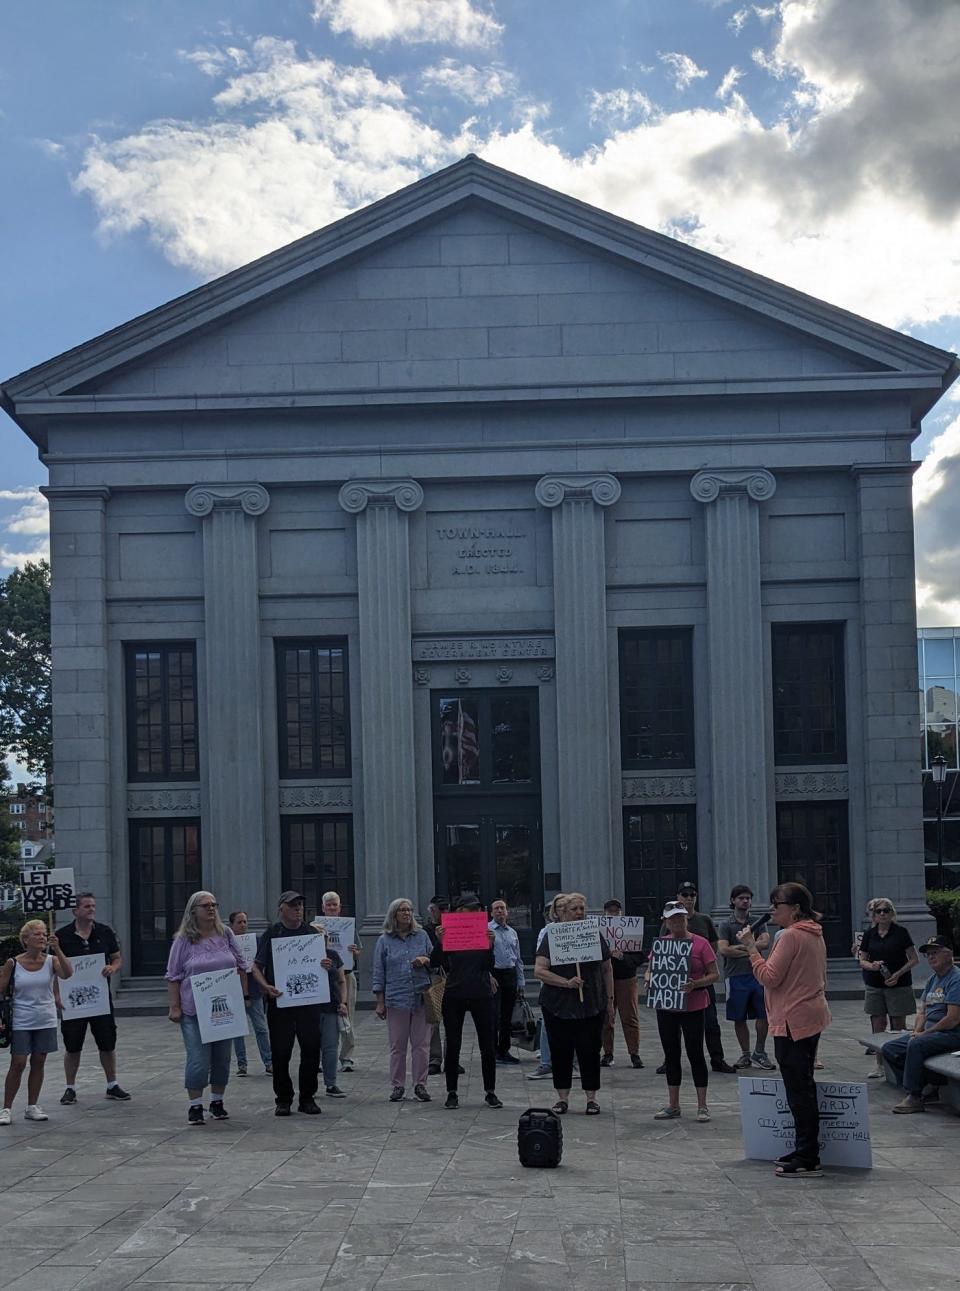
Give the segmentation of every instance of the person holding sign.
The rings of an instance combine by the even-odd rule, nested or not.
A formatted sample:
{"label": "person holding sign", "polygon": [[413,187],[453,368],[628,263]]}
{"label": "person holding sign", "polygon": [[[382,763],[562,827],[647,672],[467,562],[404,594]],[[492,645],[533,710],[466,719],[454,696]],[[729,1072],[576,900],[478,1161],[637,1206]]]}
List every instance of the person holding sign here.
{"label": "person holding sign", "polygon": [[28,1096],[25,1119],[32,1121],[45,1121],[49,1119],[38,1103],[44,1077],[46,1055],[57,1050],[57,1017],[54,989],[54,979],[66,980],[72,976],[73,969],[54,934],[49,934],[43,920],[30,920],[22,926],[19,937],[24,952],[8,961],[0,971],[0,997],[12,986],[13,993],[11,1056],[5,1083],[3,1108],[0,1112],[0,1125],[10,1125],[12,1105],[20,1086],[29,1055]]}
{"label": "person holding sign", "polygon": [[410,1050],[414,1097],[421,1102],[432,1101],[426,1087],[431,1030],[424,1007],[424,993],[430,985],[429,970],[432,950],[430,938],[416,921],[411,900],[399,897],[390,903],[385,916],[382,933],[375,947],[373,961],[373,990],[376,1016],[387,1023],[390,1060],[391,1102],[400,1102],[404,1098],[408,1046]]}
{"label": "person holding sign", "polygon": [[504,1106],[495,1091],[496,1079],[496,1055],[494,1037],[494,1002],[497,986],[493,973],[495,962],[493,947],[494,937],[478,899],[474,896],[466,895],[457,900],[455,914],[445,914],[436,931],[439,943],[432,953],[431,965],[447,972],[442,1007],[446,1044],[444,1069],[447,1094],[445,1109],[459,1108],[458,1085],[463,1026],[466,1013],[471,1015],[477,1033],[486,1105],[494,1109]]}
{"label": "person holding sign", "polygon": [[[354,1019],[358,985],[358,962],[362,948],[355,936],[346,947],[351,959],[349,965],[344,958],[344,974],[346,987],[347,1021],[349,1025],[340,1032],[339,1047],[339,1062],[341,1071],[349,1073],[354,1071],[355,1029]],[[322,895],[322,912],[326,920],[343,918],[341,898],[336,891],[328,891]],[[353,925],[355,930],[355,919]]]}
{"label": "person holding sign", "polygon": [[656,1008],[657,1024],[665,1059],[668,1105],[655,1113],[655,1120],[677,1119],[681,1116],[679,1097],[682,1078],[681,1036],[690,1066],[697,1097],[697,1121],[703,1123],[711,1121],[707,1102],[708,1072],[704,1048],[705,1034],[705,1012],[709,1003],[708,987],[719,979],[716,955],[707,939],[689,931],[687,910],[682,902],[667,902],[661,916],[667,933],[654,942],[645,978],[649,989],[648,1005]]}
{"label": "person holding sign", "polygon": [[204,1125],[203,1092],[208,1083],[211,1091],[210,1114],[216,1120],[229,1119],[223,1099],[230,1072],[231,1042],[229,1038],[206,1043],[202,1039],[191,979],[195,975],[233,968],[241,975],[244,996],[246,992],[245,960],[233,934],[220,920],[216,898],[209,891],[198,891],[188,898],[179,929],[173,940],[166,971],[170,1021],[179,1025],[186,1055],[184,1084],[189,1097],[188,1120],[189,1125]]}
{"label": "person holding sign", "polygon": [[[636,950],[623,950],[616,943],[607,932],[607,940],[611,950],[614,991],[614,1012],[618,1015],[631,1064],[634,1069],[642,1069],[644,1065],[639,1055],[640,1032],[639,1019],[637,970],[647,959],[638,943]],[[609,1023],[604,1024],[602,1040],[603,1048],[601,1067],[613,1066],[614,1060],[614,1026],[612,1018]],[[623,915],[622,904],[617,898],[612,898],[603,904],[604,916],[610,920],[621,920]],[[642,920],[640,924],[640,940],[642,943]]]}
{"label": "person holding sign", "polygon": [[784,930],[775,941],[768,961],[760,954],[750,924],[736,935],[746,950],[753,973],[764,988],[766,1007],[787,1102],[795,1122],[796,1142],[794,1151],[779,1159],[775,1174],[784,1179],[820,1176],[819,1103],[814,1068],[820,1035],[832,1019],[825,998],[826,976],[826,951],[819,915],[812,909],[812,896],[805,886],[794,881],[778,885],[770,895],[772,921]]}
{"label": "person holding sign", "polygon": [[574,1054],[579,1062],[581,1085],[586,1097],[586,1115],[597,1115],[600,1111],[597,1095],[600,1087],[600,1053],[604,1020],[613,1023],[614,989],[609,949],[593,920],[596,948],[593,958],[561,962],[553,936],[554,930],[574,922],[586,923],[586,897],[579,893],[569,893],[558,911],[558,923],[548,925],[546,939],[538,948],[533,975],[541,982],[540,1001],[543,1021],[549,1037],[556,1101],[552,1110],[560,1116],[568,1111]]}
{"label": "person holding sign", "polygon": [[61,1019],[61,1033],[64,1044],[65,1091],[60,1100],[63,1105],[76,1104],[76,1081],[88,1026],[98,1050],[100,1062],[107,1082],[105,1097],[114,1101],[130,1101],[130,1095],[120,1087],[116,1077],[116,1047],[117,1031],[109,982],[122,969],[122,957],[116,933],[107,925],[95,922],[96,898],[91,891],[76,893],[73,922],[59,929],[57,935],[64,953],[71,958],[100,954],[104,956],[102,975],[105,981],[110,1012],[97,1016]]}
{"label": "person holding sign", "polygon": [[[262,991],[252,973],[252,961],[256,951],[255,946],[247,958],[248,969],[249,1017],[266,1074],[272,1074],[272,1059]],[[248,932],[248,915],[242,911],[236,911],[229,914],[229,927],[244,950],[246,937],[255,940],[255,934]],[[248,1071],[245,1037],[235,1037],[234,1048],[237,1061],[237,1074],[241,1077],[246,1076]]]}

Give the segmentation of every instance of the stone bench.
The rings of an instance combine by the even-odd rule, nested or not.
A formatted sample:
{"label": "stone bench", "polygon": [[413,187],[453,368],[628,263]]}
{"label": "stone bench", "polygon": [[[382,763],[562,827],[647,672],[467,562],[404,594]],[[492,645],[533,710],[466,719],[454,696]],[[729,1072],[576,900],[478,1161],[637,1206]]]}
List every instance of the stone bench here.
{"label": "stone bench", "polygon": [[[939,1079],[931,1082],[941,1086],[941,1101],[960,1115],[960,1053],[936,1054],[925,1060],[924,1071]],[[903,1034],[913,1034],[910,1032],[871,1033],[870,1037],[859,1041],[868,1053],[877,1053],[887,1041]],[[895,1087],[899,1086],[898,1074],[885,1059],[883,1063],[886,1082]]]}

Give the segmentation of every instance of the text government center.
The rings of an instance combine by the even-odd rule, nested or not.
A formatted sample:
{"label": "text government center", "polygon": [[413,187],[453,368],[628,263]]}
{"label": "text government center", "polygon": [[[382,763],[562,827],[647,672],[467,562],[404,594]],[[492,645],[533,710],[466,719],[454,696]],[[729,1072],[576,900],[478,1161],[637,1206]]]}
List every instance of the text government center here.
{"label": "text government center", "polygon": [[922,419],[958,374],[956,357],[471,157],[4,383],[2,401],[49,468],[57,859],[98,895],[98,913],[119,931],[133,976],[160,975],[187,895],[202,886],[262,927],[284,887],[305,892],[309,912],[332,887],[369,930],[400,894],[423,909],[434,891],[506,898],[529,956],[545,903],[559,890],[623,897],[627,912],[652,916],[685,878],[699,882],[701,909],[724,908],[733,883],[749,883],[762,904],[775,881],[799,878],[813,890],[832,956],[845,956],[865,899],[882,892],[917,931],[931,930],[924,887],[910,456]]}

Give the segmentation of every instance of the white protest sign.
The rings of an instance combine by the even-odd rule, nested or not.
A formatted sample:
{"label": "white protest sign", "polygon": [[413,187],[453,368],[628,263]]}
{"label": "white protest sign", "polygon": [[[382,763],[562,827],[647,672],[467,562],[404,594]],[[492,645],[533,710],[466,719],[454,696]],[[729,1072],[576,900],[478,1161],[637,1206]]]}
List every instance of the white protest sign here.
{"label": "white protest sign", "polygon": [[[872,1169],[872,1158],[867,1085],[862,1083],[816,1081],[820,1114],[821,1161],[824,1165]],[[795,1126],[787,1102],[783,1083],[781,1079],[744,1077],[738,1081],[745,1157],[749,1159],[774,1160],[795,1147]]]}
{"label": "white protest sign", "polygon": [[201,1039],[205,1043],[246,1036],[248,1031],[241,980],[235,967],[193,975],[191,981]]}
{"label": "white protest sign", "polygon": [[551,924],[547,925],[551,964],[556,965],[597,961],[601,959],[602,953],[598,920],[595,916],[585,919]]}
{"label": "white protest sign", "polygon": [[858,960],[865,934],[863,930],[858,929],[853,931],[853,959]]}
{"label": "white protest sign", "polygon": [[63,1019],[68,1020],[108,1015],[110,1011],[109,981],[101,975],[105,966],[105,955],[101,953],[70,957],[74,975],[59,984]]}
{"label": "white protest sign", "polygon": [[273,939],[272,950],[275,986],[282,993],[275,1003],[279,1009],[330,1002],[330,990],[328,972],[320,963],[326,956],[324,938],[316,933]]}
{"label": "white protest sign", "polygon": [[21,872],[21,884],[24,914],[39,914],[51,911],[71,909],[74,905],[74,872],[73,868],[53,869],[24,867]]}
{"label": "white protest sign", "polygon": [[356,943],[355,932],[355,919],[351,917],[336,917],[320,914],[311,925],[326,932],[328,948],[337,952],[341,959],[345,970],[352,970],[354,966],[354,957],[347,947]]}
{"label": "white protest sign", "polygon": [[633,954],[639,953],[643,951],[644,917],[622,916],[604,916],[599,918],[600,929],[612,950]]}
{"label": "white protest sign", "polygon": [[249,932],[242,934],[233,934],[244,962],[245,968],[249,972],[256,954],[258,938],[256,933]]}
{"label": "white protest sign", "polygon": [[650,980],[646,1002],[648,1007],[668,1011],[686,1011],[689,996],[681,989],[690,976],[693,941],[679,938],[659,937],[653,941],[650,959]]}

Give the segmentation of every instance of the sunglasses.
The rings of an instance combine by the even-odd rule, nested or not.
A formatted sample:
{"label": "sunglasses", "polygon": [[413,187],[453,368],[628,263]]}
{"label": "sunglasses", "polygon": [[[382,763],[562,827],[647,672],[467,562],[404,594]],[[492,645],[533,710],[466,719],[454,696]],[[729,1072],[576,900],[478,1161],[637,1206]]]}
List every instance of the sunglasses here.
{"label": "sunglasses", "polygon": [[889,906],[874,906],[874,912],[878,914],[893,914],[893,909]]}

